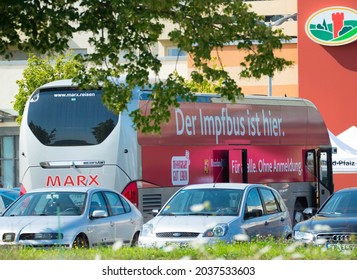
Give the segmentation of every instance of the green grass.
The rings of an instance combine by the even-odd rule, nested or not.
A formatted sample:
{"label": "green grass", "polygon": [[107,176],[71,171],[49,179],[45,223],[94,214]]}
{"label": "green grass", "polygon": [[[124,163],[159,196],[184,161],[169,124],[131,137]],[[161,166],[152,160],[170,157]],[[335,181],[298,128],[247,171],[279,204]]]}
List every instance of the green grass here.
{"label": "green grass", "polygon": [[169,247],[161,249],[130,247],[106,247],[86,249],[65,249],[61,248],[43,249],[13,247],[9,248],[0,248],[0,260],[177,260],[181,259],[194,260],[210,260],[215,259],[238,260],[357,260],[357,249],[349,251],[328,250],[323,247],[309,246],[284,241],[268,240],[262,241],[258,240],[253,242],[232,244],[219,244],[212,246],[200,246],[193,248],[179,248]]}

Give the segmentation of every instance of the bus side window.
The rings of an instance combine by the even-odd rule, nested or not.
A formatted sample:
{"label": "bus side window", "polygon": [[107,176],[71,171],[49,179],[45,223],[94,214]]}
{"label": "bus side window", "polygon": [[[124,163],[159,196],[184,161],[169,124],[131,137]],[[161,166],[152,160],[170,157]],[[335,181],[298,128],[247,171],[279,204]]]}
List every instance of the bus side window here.
{"label": "bus side window", "polygon": [[315,152],[313,151],[306,151],[305,156],[305,163],[306,171],[310,173],[311,175],[316,176],[316,161]]}
{"label": "bus side window", "polygon": [[325,186],[329,185],[328,184],[328,180],[327,165],[327,153],[325,152],[321,152],[320,157],[320,177],[319,179],[321,183]]}

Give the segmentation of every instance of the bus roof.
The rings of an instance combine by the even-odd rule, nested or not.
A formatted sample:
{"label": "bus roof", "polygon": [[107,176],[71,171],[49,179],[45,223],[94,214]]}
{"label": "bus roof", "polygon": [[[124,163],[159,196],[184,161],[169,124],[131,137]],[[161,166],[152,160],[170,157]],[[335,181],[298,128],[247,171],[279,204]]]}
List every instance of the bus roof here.
{"label": "bus roof", "polygon": [[[171,108],[171,119],[167,124],[163,124],[160,136],[143,134],[139,132],[139,143],[146,145],[177,145],[186,142],[190,145],[281,145],[331,146],[330,140],[324,120],[314,104],[308,100],[301,98],[262,96],[247,95],[238,99],[234,103],[216,94],[204,93],[196,93],[197,102],[190,102],[179,100],[180,108]],[[150,89],[142,89],[138,87],[133,90],[133,101],[139,100],[136,108],[147,108],[151,105],[150,96]],[[72,89],[77,87],[71,80],[59,80],[43,85],[39,90],[56,89]],[[125,77],[113,78],[114,83],[125,83]]]}
{"label": "bus roof", "polygon": [[[243,104],[260,105],[281,105],[288,106],[286,105],[297,106],[309,106],[315,108],[317,107],[310,101],[306,99],[294,97],[278,97],[274,96],[254,95],[245,95],[243,98],[237,99],[237,103]],[[230,101],[214,93],[195,93],[198,102],[202,103],[206,102],[211,103],[231,103]],[[77,87],[77,84],[70,79],[63,79],[50,82],[40,87],[40,89],[57,88],[70,88]],[[125,76],[120,77],[112,79],[114,83],[120,84],[121,83],[125,83]],[[150,93],[150,89],[145,87],[142,91],[149,95]],[[146,99],[141,96],[141,100]]]}

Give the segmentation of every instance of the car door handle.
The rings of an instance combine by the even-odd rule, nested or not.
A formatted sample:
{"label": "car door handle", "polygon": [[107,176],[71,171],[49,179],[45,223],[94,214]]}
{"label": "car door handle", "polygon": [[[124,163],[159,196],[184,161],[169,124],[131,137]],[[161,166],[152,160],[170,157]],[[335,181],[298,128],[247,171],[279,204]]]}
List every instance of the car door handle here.
{"label": "car door handle", "polygon": [[265,221],[264,226],[265,224],[265,226],[269,224],[269,221]]}
{"label": "car door handle", "polygon": [[282,221],[280,222],[282,222],[286,221],[285,220],[284,216],[283,218],[282,216],[280,220]]}
{"label": "car door handle", "polygon": [[114,226],[114,222],[111,221],[110,224],[111,228],[112,227]]}

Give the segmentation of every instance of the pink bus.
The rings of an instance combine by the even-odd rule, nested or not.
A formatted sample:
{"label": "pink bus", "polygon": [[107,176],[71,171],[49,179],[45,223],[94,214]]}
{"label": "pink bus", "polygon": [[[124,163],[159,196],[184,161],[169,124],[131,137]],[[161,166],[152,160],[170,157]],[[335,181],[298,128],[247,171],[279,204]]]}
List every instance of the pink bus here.
{"label": "pink bus", "polygon": [[145,220],[152,218],[152,209],[159,209],[174,192],[184,185],[195,183],[224,182],[245,182],[266,184],[278,190],[288,206],[293,221],[301,221],[302,209],[309,207],[318,207],[333,191],[331,146],[327,128],[316,107],[310,102],[303,99],[254,96],[247,96],[233,104],[213,94],[197,94],[197,102],[181,102],[180,107],[171,109],[171,120],[162,126],[160,135],[142,134],[134,129],[129,113],[137,109],[147,110],[150,106],[150,90],[137,88],[133,92],[133,97],[126,110],[118,115],[112,113],[101,103],[101,90],[80,90],[67,79],[46,84],[34,92],[26,105],[20,130],[20,180],[23,192],[36,187],[87,186],[99,186],[117,189],[134,202],[144,215]]}

